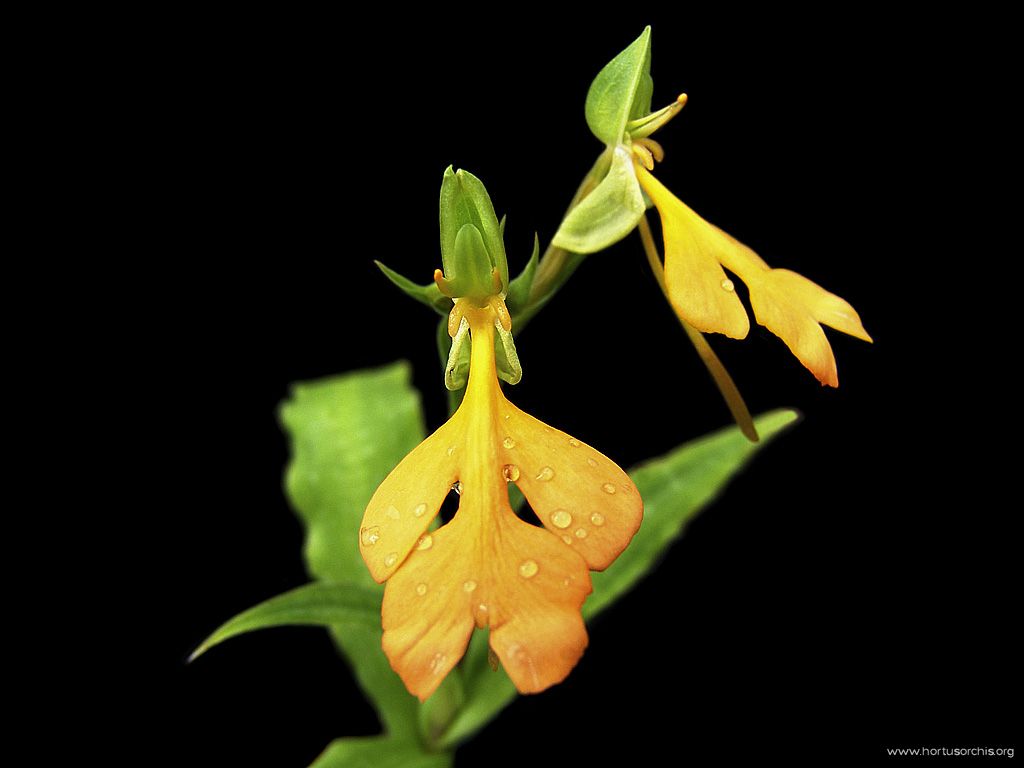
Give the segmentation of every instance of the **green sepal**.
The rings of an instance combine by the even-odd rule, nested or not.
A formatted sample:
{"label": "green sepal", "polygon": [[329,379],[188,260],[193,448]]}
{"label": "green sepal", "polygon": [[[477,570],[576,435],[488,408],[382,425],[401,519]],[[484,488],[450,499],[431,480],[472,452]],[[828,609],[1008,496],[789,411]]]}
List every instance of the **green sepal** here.
{"label": "green sepal", "polygon": [[639,37],[602,69],[591,85],[586,98],[585,113],[587,122],[594,135],[607,145],[614,146],[622,141],[628,120],[647,114],[650,110],[651,97],[653,86],[650,74],[650,25]]}
{"label": "green sepal", "polygon": [[299,626],[308,625],[329,627],[354,623],[364,626],[378,627],[380,622],[381,595],[379,590],[352,584],[330,584],[314,582],[269,599],[235,616],[216,629],[188,658],[193,661],[211,648],[235,636],[259,629],[282,626]]}
{"label": "green sepal", "polygon": [[525,310],[528,305],[539,258],[539,239],[536,232],[532,254],[526,265],[520,274],[511,281],[505,301],[514,323],[517,314]]}
{"label": "green sepal", "polygon": [[[442,259],[446,292],[453,297],[485,298],[496,293],[491,275],[493,270],[497,271],[500,285],[497,292],[504,293],[509,285],[508,266],[500,226],[488,193],[480,180],[465,170],[454,171],[450,165],[444,174],[440,196],[439,212]],[[479,243],[469,230],[463,229],[470,224],[479,236]],[[457,247],[461,233],[463,238],[461,250]]]}
{"label": "green sepal", "polygon": [[566,215],[553,239],[553,244],[571,252],[585,254],[596,252],[622,239],[635,228],[646,209],[645,200],[634,169],[632,156],[627,148],[619,146],[614,148],[608,173],[595,189]]}
{"label": "green sepal", "polygon": [[470,365],[470,353],[471,345],[468,343],[470,339],[469,323],[463,316],[458,330],[452,339],[445,368],[445,375],[444,380],[446,388],[450,391],[456,391],[464,388],[468,380]]}
{"label": "green sepal", "polygon": [[426,285],[419,285],[377,260],[374,261],[377,266],[390,281],[407,295],[415,300],[428,306],[443,316],[450,312],[453,300],[442,294],[436,283],[432,282]]}

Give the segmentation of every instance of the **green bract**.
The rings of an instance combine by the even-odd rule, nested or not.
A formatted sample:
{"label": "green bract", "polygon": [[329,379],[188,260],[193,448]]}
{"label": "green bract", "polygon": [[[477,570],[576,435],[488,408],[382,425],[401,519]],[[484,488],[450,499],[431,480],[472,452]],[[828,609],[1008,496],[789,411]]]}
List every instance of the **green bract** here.
{"label": "green bract", "polygon": [[[508,266],[500,227],[489,196],[481,180],[464,170],[454,171],[450,165],[444,174],[440,196],[440,238],[444,276],[443,291],[454,298],[462,297],[484,299],[499,292],[503,294],[509,286]],[[500,285],[495,286],[492,273],[496,269]]]}
{"label": "green bract", "polygon": [[653,83],[650,73],[650,25],[636,40],[607,64],[596,77],[588,91],[585,108],[586,120],[591,130],[601,141],[610,146],[614,146],[622,141],[628,121],[647,115],[650,111]]}

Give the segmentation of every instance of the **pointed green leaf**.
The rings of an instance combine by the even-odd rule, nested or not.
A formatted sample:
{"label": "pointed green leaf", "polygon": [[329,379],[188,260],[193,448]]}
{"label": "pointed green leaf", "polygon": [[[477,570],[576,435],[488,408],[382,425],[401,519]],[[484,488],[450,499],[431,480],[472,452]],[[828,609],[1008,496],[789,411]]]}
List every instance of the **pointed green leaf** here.
{"label": "pointed green leaf", "polygon": [[190,657],[190,661],[197,658],[211,648],[230,638],[253,630],[281,626],[313,625],[326,627],[353,623],[376,628],[380,622],[380,609],[381,597],[378,590],[355,585],[329,584],[314,582],[269,599],[237,615],[222,625],[205,640]]}
{"label": "pointed green leaf", "polygon": [[646,209],[642,192],[634,170],[630,153],[624,147],[615,147],[608,173],[595,189],[567,214],[553,240],[553,244],[572,252],[584,254],[596,252],[620,240],[633,230]]}
{"label": "pointed green leaf", "polygon": [[506,299],[506,305],[513,319],[513,328],[515,329],[515,322],[516,315],[527,307],[532,289],[539,257],[539,238],[535,232],[535,237],[532,255],[521,273],[511,281]]}
{"label": "pointed green leaf", "polygon": [[607,145],[616,145],[622,141],[626,123],[642,109],[649,111],[652,87],[650,83],[650,27],[648,26],[636,40],[607,64],[600,72],[591,85],[586,98],[585,113],[587,122],[592,132]]}
{"label": "pointed green leaf", "polygon": [[452,305],[452,300],[442,294],[435,282],[425,285],[418,285],[404,276],[388,267],[378,260],[374,262],[390,281],[408,296],[445,316],[450,312]]}
{"label": "pointed green leaf", "polygon": [[401,739],[382,736],[363,738],[346,738],[334,740],[309,768],[451,768],[453,759],[451,753],[427,753],[420,743],[412,739]]}
{"label": "pointed green leaf", "polygon": [[[654,566],[673,541],[680,536],[687,522],[718,495],[751,458],[799,417],[793,410],[777,410],[754,419],[762,439],[759,443],[750,443],[735,425],[686,444],[659,458],[647,462],[629,472],[644,499],[644,521],[631,543],[606,571],[591,573],[594,591],[583,606],[583,616],[590,620],[630,589]],[[470,737],[516,697],[515,688],[503,672],[492,672],[487,662],[487,642],[485,633],[475,633],[463,664],[467,696],[466,704],[445,734],[442,744],[450,748]]]}
{"label": "pointed green leaf", "polygon": [[623,552],[607,570],[592,574],[593,593],[584,605],[583,613],[586,620],[594,617],[635,585],[658,561],[670,544],[680,536],[689,520],[722,492],[731,478],[745,466],[748,461],[799,417],[793,410],[776,410],[757,417],[754,422],[762,440],[752,444],[736,426],[730,427],[689,443],[660,458],[649,461],[629,472],[644,501],[644,519],[639,531]]}
{"label": "pointed green leaf", "polygon": [[[377,486],[397,463],[423,439],[425,428],[418,394],[411,384],[409,363],[401,362],[379,369],[359,371],[336,377],[293,385],[292,396],[280,408],[281,421],[291,438],[292,458],[285,476],[286,493],[306,528],[305,558],[311,575],[325,582],[361,585],[380,594],[383,588],[370,577],[358,549],[358,532],[364,509]],[[332,629],[332,636],[352,666],[357,679],[378,710],[386,729],[393,734],[416,734],[416,702],[391,669],[381,648],[380,623],[373,627],[352,625]]]}

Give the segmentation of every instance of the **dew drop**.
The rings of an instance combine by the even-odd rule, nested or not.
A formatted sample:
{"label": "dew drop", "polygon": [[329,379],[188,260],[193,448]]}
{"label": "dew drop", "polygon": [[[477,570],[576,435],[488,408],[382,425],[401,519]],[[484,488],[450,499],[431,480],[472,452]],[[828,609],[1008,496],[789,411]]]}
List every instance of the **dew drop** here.
{"label": "dew drop", "polygon": [[417,550],[426,550],[431,548],[433,543],[432,535],[426,534],[419,539],[417,543]]}
{"label": "dew drop", "polygon": [[416,518],[421,517],[425,514],[427,510],[427,506],[424,502],[415,507],[413,513]]}
{"label": "dew drop", "polygon": [[385,567],[391,567],[397,562],[398,558],[398,553],[392,552],[387,555],[384,561]]}
{"label": "dew drop", "polygon": [[536,477],[537,480],[542,481],[548,481],[552,479],[554,475],[554,472],[552,468],[548,466],[545,466],[541,468]]}
{"label": "dew drop", "polygon": [[446,654],[440,653],[436,653],[431,660],[430,665],[430,669],[433,674],[437,675],[442,673],[444,664],[447,658]]}
{"label": "dew drop", "polygon": [[568,578],[564,578],[562,582],[563,586],[568,587],[571,583],[571,579],[567,577]]}
{"label": "dew drop", "polygon": [[588,465],[592,467],[596,467],[597,465],[597,461],[592,458],[588,457],[587,460]]}
{"label": "dew drop", "polygon": [[606,483],[601,486],[603,491],[609,494],[615,494],[617,488],[611,483]]}
{"label": "dew drop", "polygon": [[515,440],[511,437],[507,437],[503,439],[502,445],[507,449],[513,449],[516,444]]}
{"label": "dew drop", "polygon": [[457,495],[461,495],[462,491],[462,486],[461,481],[457,481],[451,485],[451,489],[455,491]]}
{"label": "dew drop", "polygon": [[456,447],[457,446],[453,445],[446,450],[446,454],[450,457],[454,452]]}
{"label": "dew drop", "polygon": [[468,580],[463,584],[463,588],[466,593],[470,593],[474,591],[477,587],[477,583],[473,580]]}
{"label": "dew drop", "polygon": [[563,542],[568,545],[572,545],[573,543],[573,539],[570,535],[566,534],[563,534],[562,537]]}
{"label": "dew drop", "polygon": [[588,534],[585,528],[580,527],[576,529],[575,534],[576,538],[581,539],[586,538]]}
{"label": "dew drop", "polygon": [[513,464],[508,464],[503,467],[503,477],[508,482],[514,482],[518,480],[521,474],[517,465]]}
{"label": "dew drop", "polygon": [[726,278],[721,281],[720,285],[722,289],[728,292],[733,292],[735,289],[734,282],[730,279]]}
{"label": "dew drop", "polygon": [[525,560],[520,565],[518,570],[521,577],[529,579],[536,575],[539,569],[538,564],[533,560]]}
{"label": "dew drop", "polygon": [[416,593],[421,596],[425,595],[428,589],[427,584],[425,583],[419,583],[416,587]]}
{"label": "dew drop", "polygon": [[511,418],[511,414],[505,414],[503,418],[507,421],[508,420]]}
{"label": "dew drop", "polygon": [[572,522],[572,516],[567,510],[559,509],[551,514],[550,518],[553,525],[558,528],[563,529],[567,528]]}
{"label": "dew drop", "polygon": [[568,442],[570,446],[574,447],[578,447],[580,445],[580,441],[579,441],[574,438],[569,438]]}
{"label": "dew drop", "polygon": [[487,626],[489,618],[489,609],[487,605],[482,603],[476,607],[474,619],[476,624],[479,628],[483,628]]}
{"label": "dew drop", "polygon": [[590,519],[593,525],[598,526],[603,526],[605,522],[604,516],[600,513],[595,512],[591,515]]}
{"label": "dew drop", "polygon": [[386,517],[392,520],[398,520],[400,517],[400,512],[394,505],[389,506],[385,513]]}
{"label": "dew drop", "polygon": [[380,538],[380,530],[378,526],[370,526],[372,527],[363,528],[360,532],[362,544],[365,546],[373,546]]}

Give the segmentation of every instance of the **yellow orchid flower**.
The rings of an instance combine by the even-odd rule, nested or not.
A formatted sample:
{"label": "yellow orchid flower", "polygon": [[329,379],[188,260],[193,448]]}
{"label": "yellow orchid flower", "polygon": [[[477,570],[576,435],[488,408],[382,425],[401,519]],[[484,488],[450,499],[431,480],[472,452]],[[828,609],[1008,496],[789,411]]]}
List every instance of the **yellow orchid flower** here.
{"label": "yellow orchid flower", "polygon": [[[382,610],[383,648],[391,664],[412,694],[425,701],[464,654],[474,627],[490,630],[489,644],[520,693],[537,693],[563,680],[581,657],[588,641],[580,610],[591,589],[589,570],[604,570],[624,549],[640,525],[643,505],[638,491],[626,473],[600,452],[528,415],[507,400],[498,383],[494,352],[495,326],[511,329],[501,296],[492,296],[484,302],[457,298],[448,326],[452,335],[467,322],[472,341],[469,378],[462,404],[449,420],[408,455],[381,484],[367,506],[359,534],[360,551],[374,579],[386,583]],[[510,508],[507,483],[516,482],[544,527],[522,522]],[[458,511],[450,522],[433,531],[428,527],[454,484],[460,491]]]}
{"label": "yellow orchid flower", "polygon": [[661,148],[649,138],[634,142],[637,157],[634,166],[638,181],[660,214],[665,245],[664,280],[669,301],[680,318],[702,332],[714,332],[738,339],[746,337],[750,326],[747,313],[723,267],[747,284],[753,311],[758,322],[784,341],[793,354],[824,385],[838,387],[837,367],[833,352],[821,326],[825,325],[868,342],[872,341],[854,308],[847,302],[793,271],[772,268],[751,249],[708,222],[677,198],[649,172],[655,157],[661,158]]}

